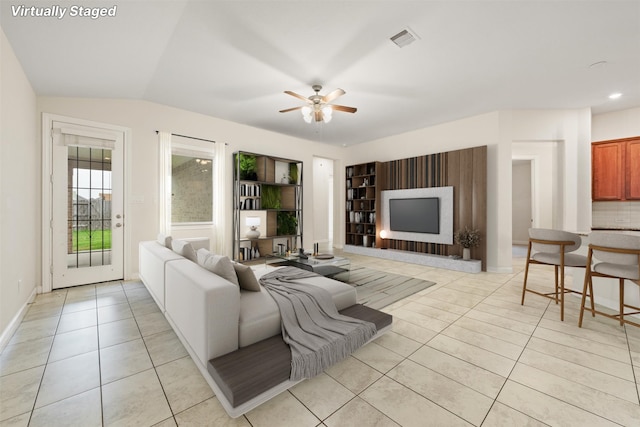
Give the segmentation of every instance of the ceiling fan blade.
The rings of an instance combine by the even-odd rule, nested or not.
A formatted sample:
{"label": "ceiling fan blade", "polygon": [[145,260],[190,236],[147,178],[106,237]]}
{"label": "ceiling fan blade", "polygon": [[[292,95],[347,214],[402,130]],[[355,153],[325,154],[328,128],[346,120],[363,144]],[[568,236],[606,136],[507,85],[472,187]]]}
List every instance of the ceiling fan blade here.
{"label": "ceiling fan blade", "polygon": [[322,97],[322,102],[325,103],[329,103],[333,100],[345,94],[347,92],[339,88],[333,91]]}
{"label": "ceiling fan blade", "polygon": [[308,103],[312,102],[308,99],[308,98],[291,91],[284,91],[284,93],[300,99]]}
{"label": "ceiling fan blade", "polygon": [[331,106],[333,110],[351,113],[354,113],[358,110],[356,109],[358,108],[339,105],[332,104]]}
{"label": "ceiling fan blade", "polygon": [[295,107],[281,110],[278,112],[283,113],[298,110],[302,109],[304,107],[302,106],[297,106],[299,107]]}

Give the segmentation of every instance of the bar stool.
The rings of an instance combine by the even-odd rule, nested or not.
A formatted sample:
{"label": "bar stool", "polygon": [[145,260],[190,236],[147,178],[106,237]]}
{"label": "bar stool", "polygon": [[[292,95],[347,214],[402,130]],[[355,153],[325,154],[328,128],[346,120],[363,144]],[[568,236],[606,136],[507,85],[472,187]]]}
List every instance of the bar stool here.
{"label": "bar stool", "polygon": [[[589,237],[588,263],[585,277],[579,322],[579,328],[582,325],[584,310],[590,311],[593,317],[597,314],[619,320],[620,327],[627,323],[640,328],[640,323],[627,320],[625,316],[640,313],[640,308],[624,303],[625,289],[625,279],[640,286],[640,237],[618,233],[592,232]],[[592,277],[600,277],[618,279],[619,291],[619,314],[613,315],[595,310],[594,306],[593,283]],[[591,301],[591,308],[585,308],[587,290]],[[624,313],[626,307],[637,311]],[[591,266],[594,257],[598,262]]]}
{"label": "bar stool", "polygon": [[[558,305],[558,296],[560,299],[561,321],[564,321],[564,297],[565,293],[581,293],[564,287],[565,267],[585,267],[587,263],[587,258],[581,255],[570,253],[578,249],[581,245],[581,237],[576,234],[559,230],[535,228],[529,229],[529,240],[522,295],[521,305],[524,305],[525,295],[527,291],[554,300]],[[527,288],[527,283],[529,268],[530,264],[554,265],[555,287],[555,292],[540,292]],[[560,281],[557,279],[560,272]],[[532,248],[535,252],[532,255]]]}

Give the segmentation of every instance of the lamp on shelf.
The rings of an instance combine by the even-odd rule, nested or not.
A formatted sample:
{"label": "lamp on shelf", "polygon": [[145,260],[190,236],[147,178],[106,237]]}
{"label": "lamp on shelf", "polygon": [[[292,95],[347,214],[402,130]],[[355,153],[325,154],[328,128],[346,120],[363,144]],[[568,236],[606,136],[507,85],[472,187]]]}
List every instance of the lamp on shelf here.
{"label": "lamp on shelf", "polygon": [[389,236],[388,231],[384,229],[382,229],[379,234],[381,239],[383,240],[383,243],[381,249],[387,249],[386,242],[386,240]]}
{"label": "lamp on shelf", "polygon": [[255,239],[259,238],[260,234],[260,231],[256,227],[260,226],[261,222],[259,217],[246,217],[245,223],[248,228],[249,226],[249,230],[246,233],[246,237],[250,239]]}

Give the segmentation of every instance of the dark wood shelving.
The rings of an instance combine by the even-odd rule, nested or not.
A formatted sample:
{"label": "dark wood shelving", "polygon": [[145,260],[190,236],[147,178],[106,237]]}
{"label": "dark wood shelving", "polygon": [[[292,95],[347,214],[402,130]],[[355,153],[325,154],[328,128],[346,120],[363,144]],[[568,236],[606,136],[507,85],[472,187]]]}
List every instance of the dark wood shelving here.
{"label": "dark wood shelving", "polygon": [[379,236],[381,207],[380,194],[384,180],[383,165],[379,162],[370,162],[345,167],[346,204],[345,221],[346,226],[345,243],[349,245],[371,247],[381,247],[381,240]]}

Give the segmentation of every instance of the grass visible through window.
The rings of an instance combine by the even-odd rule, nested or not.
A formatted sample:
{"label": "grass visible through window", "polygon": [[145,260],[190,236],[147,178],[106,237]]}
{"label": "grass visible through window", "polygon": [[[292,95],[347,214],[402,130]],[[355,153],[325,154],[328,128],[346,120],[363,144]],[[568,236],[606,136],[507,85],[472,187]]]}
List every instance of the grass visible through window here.
{"label": "grass visible through window", "polygon": [[104,250],[111,249],[111,230],[100,230],[88,231],[73,231],[73,247],[75,252],[78,252],[92,250]]}

